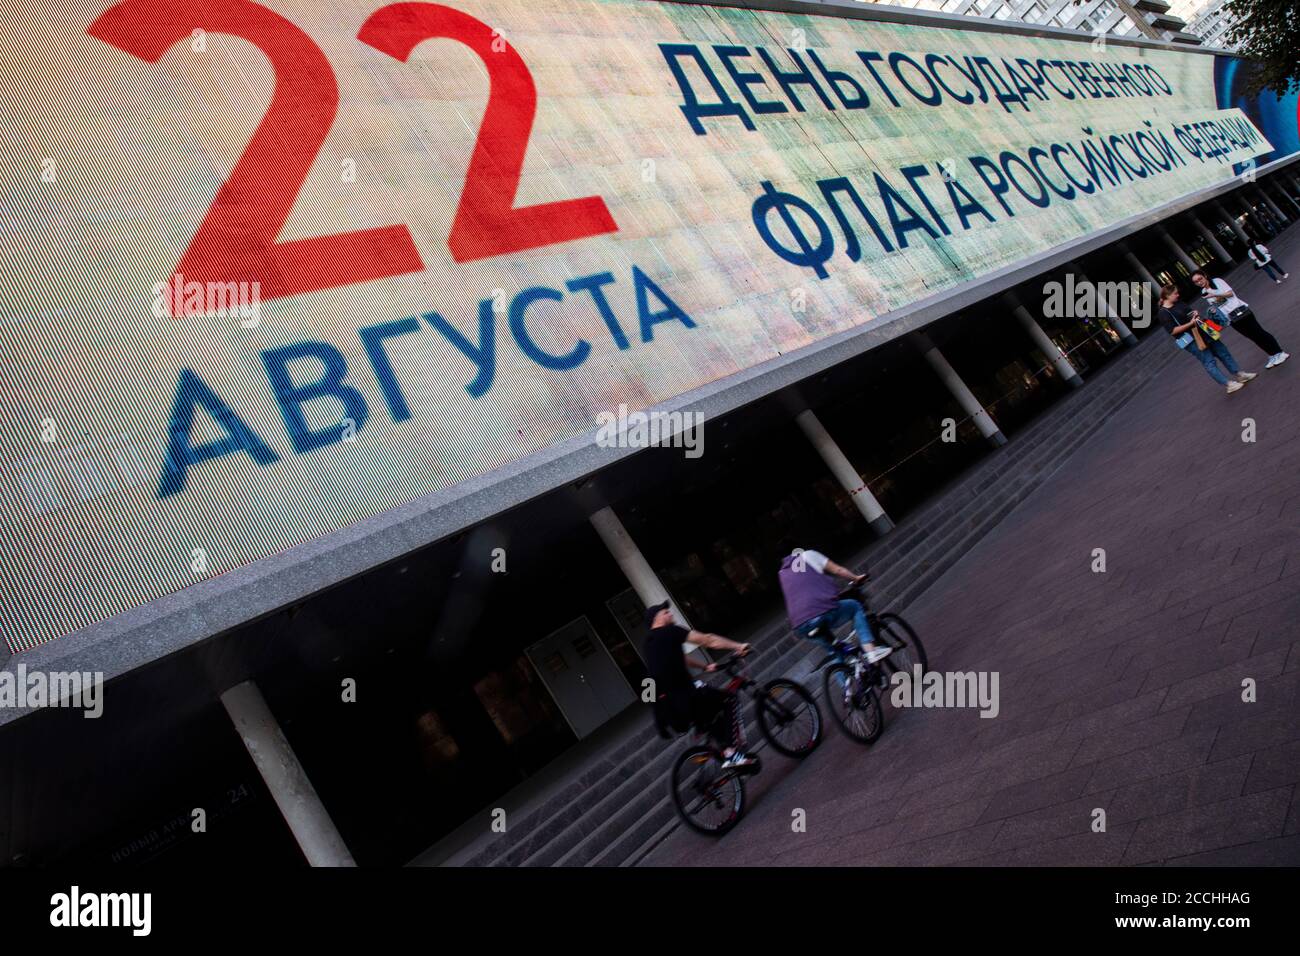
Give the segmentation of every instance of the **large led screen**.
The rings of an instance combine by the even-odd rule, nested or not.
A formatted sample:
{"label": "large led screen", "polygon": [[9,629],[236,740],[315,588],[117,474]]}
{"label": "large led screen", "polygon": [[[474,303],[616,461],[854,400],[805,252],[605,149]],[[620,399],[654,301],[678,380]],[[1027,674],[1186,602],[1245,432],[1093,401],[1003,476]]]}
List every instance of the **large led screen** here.
{"label": "large led screen", "polygon": [[1274,147],[1239,107],[1219,108],[1213,56],[1103,44],[642,0],[458,0],[450,5],[359,0],[8,0],[0,25],[0,465],[0,630],[13,651],[25,649],[593,431],[600,411],[651,406],[882,317],[887,313],[1221,180]]}

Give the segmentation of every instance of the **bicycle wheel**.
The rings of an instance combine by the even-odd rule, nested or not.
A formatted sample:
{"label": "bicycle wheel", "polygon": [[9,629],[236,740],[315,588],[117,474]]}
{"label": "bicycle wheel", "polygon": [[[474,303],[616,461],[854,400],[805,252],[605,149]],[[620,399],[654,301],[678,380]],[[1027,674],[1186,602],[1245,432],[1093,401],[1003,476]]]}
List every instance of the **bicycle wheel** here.
{"label": "bicycle wheel", "polygon": [[733,828],[743,813],[745,796],[743,779],[734,773],[722,770],[722,757],[715,749],[705,746],[694,746],[683,752],[675,762],[671,775],[670,786],[675,808],[684,823],[696,831],[707,835],[720,836]]}
{"label": "bicycle wheel", "polygon": [[904,671],[911,677],[915,674],[914,666],[919,664],[923,675],[928,669],[928,660],[924,647],[912,627],[899,615],[892,613],[883,613],[877,619],[878,627],[884,640],[897,649],[880,663],[885,670],[887,677],[896,672]]}
{"label": "bicycle wheel", "polygon": [[800,684],[792,680],[783,678],[770,681],[762,689],[757,698],[756,707],[758,725],[765,739],[779,752],[787,756],[801,758],[811,753],[821,741],[822,720],[819,708],[812,694]]}
{"label": "bicycle wheel", "polygon": [[864,687],[861,681],[854,678],[852,668],[846,663],[838,663],[829,667],[824,673],[824,690],[829,709],[843,732],[859,743],[870,744],[880,736],[884,726],[883,710],[874,688]]}

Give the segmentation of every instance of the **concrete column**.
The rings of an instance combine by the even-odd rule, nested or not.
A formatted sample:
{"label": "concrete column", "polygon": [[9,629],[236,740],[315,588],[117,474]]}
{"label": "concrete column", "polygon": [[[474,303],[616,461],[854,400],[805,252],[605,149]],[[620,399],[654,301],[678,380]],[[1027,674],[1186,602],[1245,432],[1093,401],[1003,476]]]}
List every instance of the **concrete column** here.
{"label": "concrete column", "polygon": [[[1103,296],[1097,295],[1096,300],[1104,316],[1117,333],[1124,345],[1132,347],[1137,344],[1136,338],[1126,324],[1111,309]],[[1074,273],[1076,280],[1086,283],[1090,281],[1077,262],[1070,262],[1067,267]]]}
{"label": "concrete column", "polygon": [[255,683],[248,680],[226,691],[221,697],[222,703],[310,866],[353,867],[355,862]]}
{"label": "concrete column", "polygon": [[1200,219],[1195,213],[1189,213],[1189,218],[1192,223],[1205,237],[1207,243],[1219,261],[1225,264],[1232,264],[1234,260],[1227,250],[1219,241],[1216,236]]}
{"label": "concrete column", "polygon": [[806,409],[796,414],[795,421],[852,500],[871,528],[877,535],[882,535],[893,529],[893,524],[860,476],[811,410]]}
{"label": "concrete column", "polygon": [[1157,225],[1156,230],[1168,247],[1175,255],[1178,260],[1188,269],[1189,273],[1195,271],[1199,268],[1195,262],[1167,231],[1163,226]]}
{"label": "concrete column", "polygon": [[1126,243],[1120,243],[1120,248],[1125,260],[1138,276],[1152,288],[1153,295],[1158,299],[1159,293],[1162,286]]}
{"label": "concrete column", "polygon": [[1276,190],[1286,201],[1289,208],[1295,208],[1297,215],[1293,219],[1300,218],[1300,203],[1293,197],[1300,192],[1297,188],[1298,182],[1295,175],[1286,171],[1278,172],[1271,180]]}
{"label": "concrete column", "polygon": [[[1300,206],[1287,190],[1285,187],[1285,180],[1270,180],[1269,183],[1273,188],[1275,196],[1283,202],[1287,207],[1292,209],[1296,214],[1300,214]],[[1290,217],[1294,220],[1297,216]]]}
{"label": "concrete column", "polygon": [[1003,302],[1009,309],[1032,339],[1036,346],[1052,363],[1063,380],[1074,389],[1083,386],[1083,381],[1066,355],[1046,333],[1027,309],[1013,293],[1008,293],[1003,296]]}
{"label": "concrete column", "polygon": [[1270,211],[1278,220],[1283,225],[1290,225],[1290,219],[1273,200],[1262,187],[1262,184],[1256,183],[1256,190],[1262,201]]}
{"label": "concrete column", "polygon": [[995,422],[943,355],[924,332],[913,332],[913,342],[967,415],[972,419],[985,439],[996,448],[1005,445],[1008,441]]}
{"label": "concrete column", "polygon": [[1235,216],[1231,215],[1224,207],[1222,203],[1215,201],[1214,205],[1225,219],[1239,239],[1249,248],[1253,243],[1244,229],[1237,220]]}
{"label": "concrete column", "polygon": [[1134,270],[1142,280],[1147,294],[1141,299],[1143,307],[1148,311],[1140,327],[1149,327],[1151,318],[1159,308],[1160,293],[1162,286],[1132,251],[1127,243],[1121,242],[1120,247],[1127,262]]}
{"label": "concrete column", "polygon": [[588,520],[646,607],[668,600],[675,617],[684,626],[689,627],[688,620],[676,604],[627,531],[612,507],[605,506],[591,514]]}

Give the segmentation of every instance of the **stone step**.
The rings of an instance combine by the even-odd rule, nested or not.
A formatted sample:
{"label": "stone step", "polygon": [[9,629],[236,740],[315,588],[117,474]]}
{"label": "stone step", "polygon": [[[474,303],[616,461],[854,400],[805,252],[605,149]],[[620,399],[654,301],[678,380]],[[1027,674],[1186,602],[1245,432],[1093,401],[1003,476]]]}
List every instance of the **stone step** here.
{"label": "stone step", "polygon": [[[644,762],[635,766],[634,771],[592,804],[589,799],[582,808],[585,824],[575,828],[525,860],[523,865],[548,865],[555,862],[570,862],[576,848],[590,836],[600,833],[617,832],[619,827],[634,818],[636,811],[647,809],[646,793],[655,794],[667,800],[668,775],[672,761],[681,750],[682,740],[666,741],[656,735],[638,758]],[[793,665],[806,655],[807,649],[784,628],[774,628],[756,642],[761,649],[756,655],[752,675],[760,683],[790,672]],[[753,719],[752,705],[746,697],[743,713],[746,739],[757,746],[762,738]]]}
{"label": "stone step", "polygon": [[1015,440],[989,456],[936,494],[933,500],[906,517],[895,530],[866,552],[873,560],[888,559],[890,555],[906,553],[913,546],[918,532],[924,534],[936,515],[952,511],[960,512],[973,499],[1026,458],[1040,451],[1042,444],[1060,431],[1063,418],[1090,418],[1086,413],[1107,406],[1113,394],[1126,392],[1134,380],[1147,377],[1137,366],[1137,354],[1147,352],[1152,340],[1147,339],[1116,365],[1103,370],[1087,387],[1065,397],[1016,436]]}
{"label": "stone step", "polygon": [[[887,567],[876,579],[877,587],[886,588],[892,583],[891,574],[896,577],[897,558],[911,554],[906,566],[919,559],[924,564],[934,553],[944,551],[951,543],[955,528],[973,526],[981,516],[981,511],[998,508],[1009,498],[1019,501],[1036,486],[1114,413],[1121,403],[1111,401],[1100,409],[1089,408],[1090,415],[1073,416],[1073,422],[1057,429],[1057,440],[1045,446],[1039,445],[1036,454],[1020,459],[1019,474],[1005,488],[989,493],[989,483],[981,481],[978,485],[984,493],[977,498],[962,494],[959,506],[930,517],[923,540],[910,540],[900,552],[867,553],[868,564],[873,567],[883,564]],[[1134,385],[1145,381],[1148,376],[1141,376],[1136,381],[1131,377],[1123,380],[1128,383],[1127,394],[1132,395]],[[1124,394],[1126,389],[1107,391],[1107,399]],[[971,513],[971,503],[980,500],[980,510]]]}

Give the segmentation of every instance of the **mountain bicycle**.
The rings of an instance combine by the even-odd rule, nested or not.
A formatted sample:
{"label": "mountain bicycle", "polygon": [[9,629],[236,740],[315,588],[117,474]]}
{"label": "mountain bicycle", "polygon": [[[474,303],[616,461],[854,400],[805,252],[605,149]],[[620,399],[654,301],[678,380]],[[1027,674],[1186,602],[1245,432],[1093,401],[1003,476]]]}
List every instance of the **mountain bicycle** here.
{"label": "mountain bicycle", "polygon": [[884,716],[878,691],[888,687],[894,674],[905,671],[913,680],[928,669],[928,660],[924,647],[915,631],[900,615],[890,612],[875,613],[870,609],[864,584],[856,584],[841,592],[840,599],[853,599],[862,603],[866,618],[877,644],[892,647],[894,652],[874,665],[866,661],[855,629],[851,629],[847,637],[837,641],[829,626],[816,628],[806,636],[826,645],[830,653],[815,666],[814,671],[823,670],[823,687],[828,707],[842,731],[858,743],[872,744],[884,729]]}
{"label": "mountain bicycle", "polygon": [[[695,731],[695,743],[678,756],[671,771],[670,788],[677,813],[690,828],[707,835],[720,836],[734,827],[744,813],[745,799],[744,777],[760,772],[762,763],[755,756],[753,764],[742,767],[726,767],[722,751],[703,734]],[[729,679],[720,689],[729,694],[748,692],[754,702],[756,719],[762,735],[775,750],[789,757],[804,758],[817,748],[822,736],[822,715],[813,695],[799,683],[787,678],[778,678],[760,685],[747,674],[740,657],[730,654],[715,663],[715,669],[728,673]],[[743,749],[744,740],[736,740],[732,744]]]}

